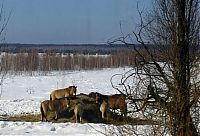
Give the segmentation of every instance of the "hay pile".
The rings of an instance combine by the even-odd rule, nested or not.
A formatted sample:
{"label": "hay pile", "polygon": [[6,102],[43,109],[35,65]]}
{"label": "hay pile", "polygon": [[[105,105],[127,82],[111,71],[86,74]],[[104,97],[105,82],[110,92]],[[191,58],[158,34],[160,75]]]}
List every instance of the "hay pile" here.
{"label": "hay pile", "polygon": [[71,97],[69,98],[70,100],[70,109],[66,109],[61,112],[60,117],[61,118],[67,118],[71,120],[73,122],[75,122],[74,113],[74,111],[73,111],[76,104],[80,103],[80,102],[84,103],[84,107],[83,118],[84,122],[97,123],[103,122],[102,121],[101,114],[100,109],[99,111],[100,105],[98,104],[96,104],[95,99],[90,97],[86,94],[80,94],[75,97]]}

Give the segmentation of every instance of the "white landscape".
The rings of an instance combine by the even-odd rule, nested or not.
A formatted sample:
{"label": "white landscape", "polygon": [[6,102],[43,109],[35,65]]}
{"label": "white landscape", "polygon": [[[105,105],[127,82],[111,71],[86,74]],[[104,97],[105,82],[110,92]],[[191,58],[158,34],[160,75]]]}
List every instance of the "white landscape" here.
{"label": "white landscape", "polygon": [[[23,75],[14,75],[16,76],[7,75],[4,81],[2,91],[0,102],[0,117],[1,119],[6,116],[10,116],[32,114],[36,114],[40,113],[40,102],[46,99],[49,99],[50,92],[55,89],[66,87],[73,84],[77,86],[77,94],[81,93],[98,92],[105,94],[113,94],[118,92],[112,88],[110,81],[111,76],[118,73],[122,73],[126,72],[129,68],[114,68],[112,69],[95,70],[87,71],[74,71],[56,72],[52,72],[46,75],[41,75],[35,74],[35,76]],[[97,136],[106,134],[109,135],[121,135],[121,131],[118,127],[111,125],[101,124],[87,123],[83,124],[66,122],[66,123],[37,122],[20,122],[4,121],[0,121],[0,135],[72,135],[76,136],[85,135]],[[144,127],[140,126],[142,127],[137,128],[140,133]]]}

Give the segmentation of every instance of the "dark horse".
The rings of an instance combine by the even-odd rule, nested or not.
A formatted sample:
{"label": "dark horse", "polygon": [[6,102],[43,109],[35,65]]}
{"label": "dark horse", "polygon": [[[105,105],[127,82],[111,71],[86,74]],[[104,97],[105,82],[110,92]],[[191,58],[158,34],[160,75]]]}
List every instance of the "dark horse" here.
{"label": "dark horse", "polygon": [[70,100],[69,102],[68,98],[60,98],[62,99],[50,100],[44,100],[43,103],[42,101],[40,106],[41,114],[41,121],[48,121],[47,118],[47,112],[49,111],[51,111],[55,112],[56,117],[55,118],[57,121],[58,117],[58,113],[66,107],[67,108],[68,108],[70,104]]}
{"label": "dark horse", "polygon": [[108,105],[108,107],[114,111],[115,113],[115,109],[120,109],[121,115],[124,115],[125,118],[127,115],[127,103],[125,101],[125,96],[121,94],[107,95],[103,95],[99,93],[96,93],[96,103],[98,103],[102,104],[104,100]]}
{"label": "dark horse", "polygon": [[75,95],[76,97],[77,87],[75,86],[70,86],[67,88],[65,88],[52,91],[50,95],[50,100],[53,100],[62,98]]}

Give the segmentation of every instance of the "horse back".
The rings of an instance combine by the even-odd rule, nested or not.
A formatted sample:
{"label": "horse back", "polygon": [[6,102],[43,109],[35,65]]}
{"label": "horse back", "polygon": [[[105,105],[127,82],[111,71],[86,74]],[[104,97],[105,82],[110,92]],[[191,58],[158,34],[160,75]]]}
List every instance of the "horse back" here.
{"label": "horse back", "polygon": [[107,102],[109,97],[108,95],[104,95],[99,93],[96,93],[97,98],[98,96],[98,100],[101,104],[104,100],[105,101]]}
{"label": "horse back", "polygon": [[62,89],[60,89],[54,90],[51,94],[52,100],[59,99],[65,97],[65,94],[66,88]]}
{"label": "horse back", "polygon": [[45,101],[41,102],[41,107],[44,109],[48,109],[49,104],[49,100],[43,100]]}
{"label": "horse back", "polygon": [[126,106],[125,97],[123,95],[119,94],[114,94],[116,95],[112,95],[108,97],[108,101],[109,107],[114,108],[120,108],[124,106]]}
{"label": "horse back", "polygon": [[49,101],[49,105],[48,105],[50,110],[52,111],[56,111],[59,110],[61,105],[59,100],[57,99],[55,100]]}
{"label": "horse back", "polygon": [[96,97],[97,92],[90,92],[88,95],[89,97],[95,99]]}

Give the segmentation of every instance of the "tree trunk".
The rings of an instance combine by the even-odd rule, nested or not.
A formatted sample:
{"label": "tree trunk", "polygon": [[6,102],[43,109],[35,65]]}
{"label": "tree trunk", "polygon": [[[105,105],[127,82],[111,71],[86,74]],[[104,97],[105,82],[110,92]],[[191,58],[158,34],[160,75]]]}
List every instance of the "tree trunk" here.
{"label": "tree trunk", "polygon": [[197,130],[194,124],[193,123],[189,110],[189,108],[188,108],[184,109],[184,111],[180,112],[179,113],[181,114],[177,114],[175,118],[174,117],[173,130],[172,135],[177,136],[198,136]]}
{"label": "tree trunk", "polygon": [[187,34],[186,25],[186,0],[177,0],[177,5],[178,29],[178,33],[177,37],[178,41],[177,40],[178,51],[177,56],[178,64],[176,68],[175,68],[177,71],[176,75],[177,87],[177,91],[175,91],[175,97],[174,101],[176,106],[174,114],[173,125],[173,131],[175,136],[193,136],[197,135],[197,131],[195,127],[191,118],[190,111],[190,98],[189,100],[190,93],[190,89],[189,85],[190,81],[190,71],[186,70],[189,63],[188,57],[189,59],[189,43],[187,43],[186,34]]}

